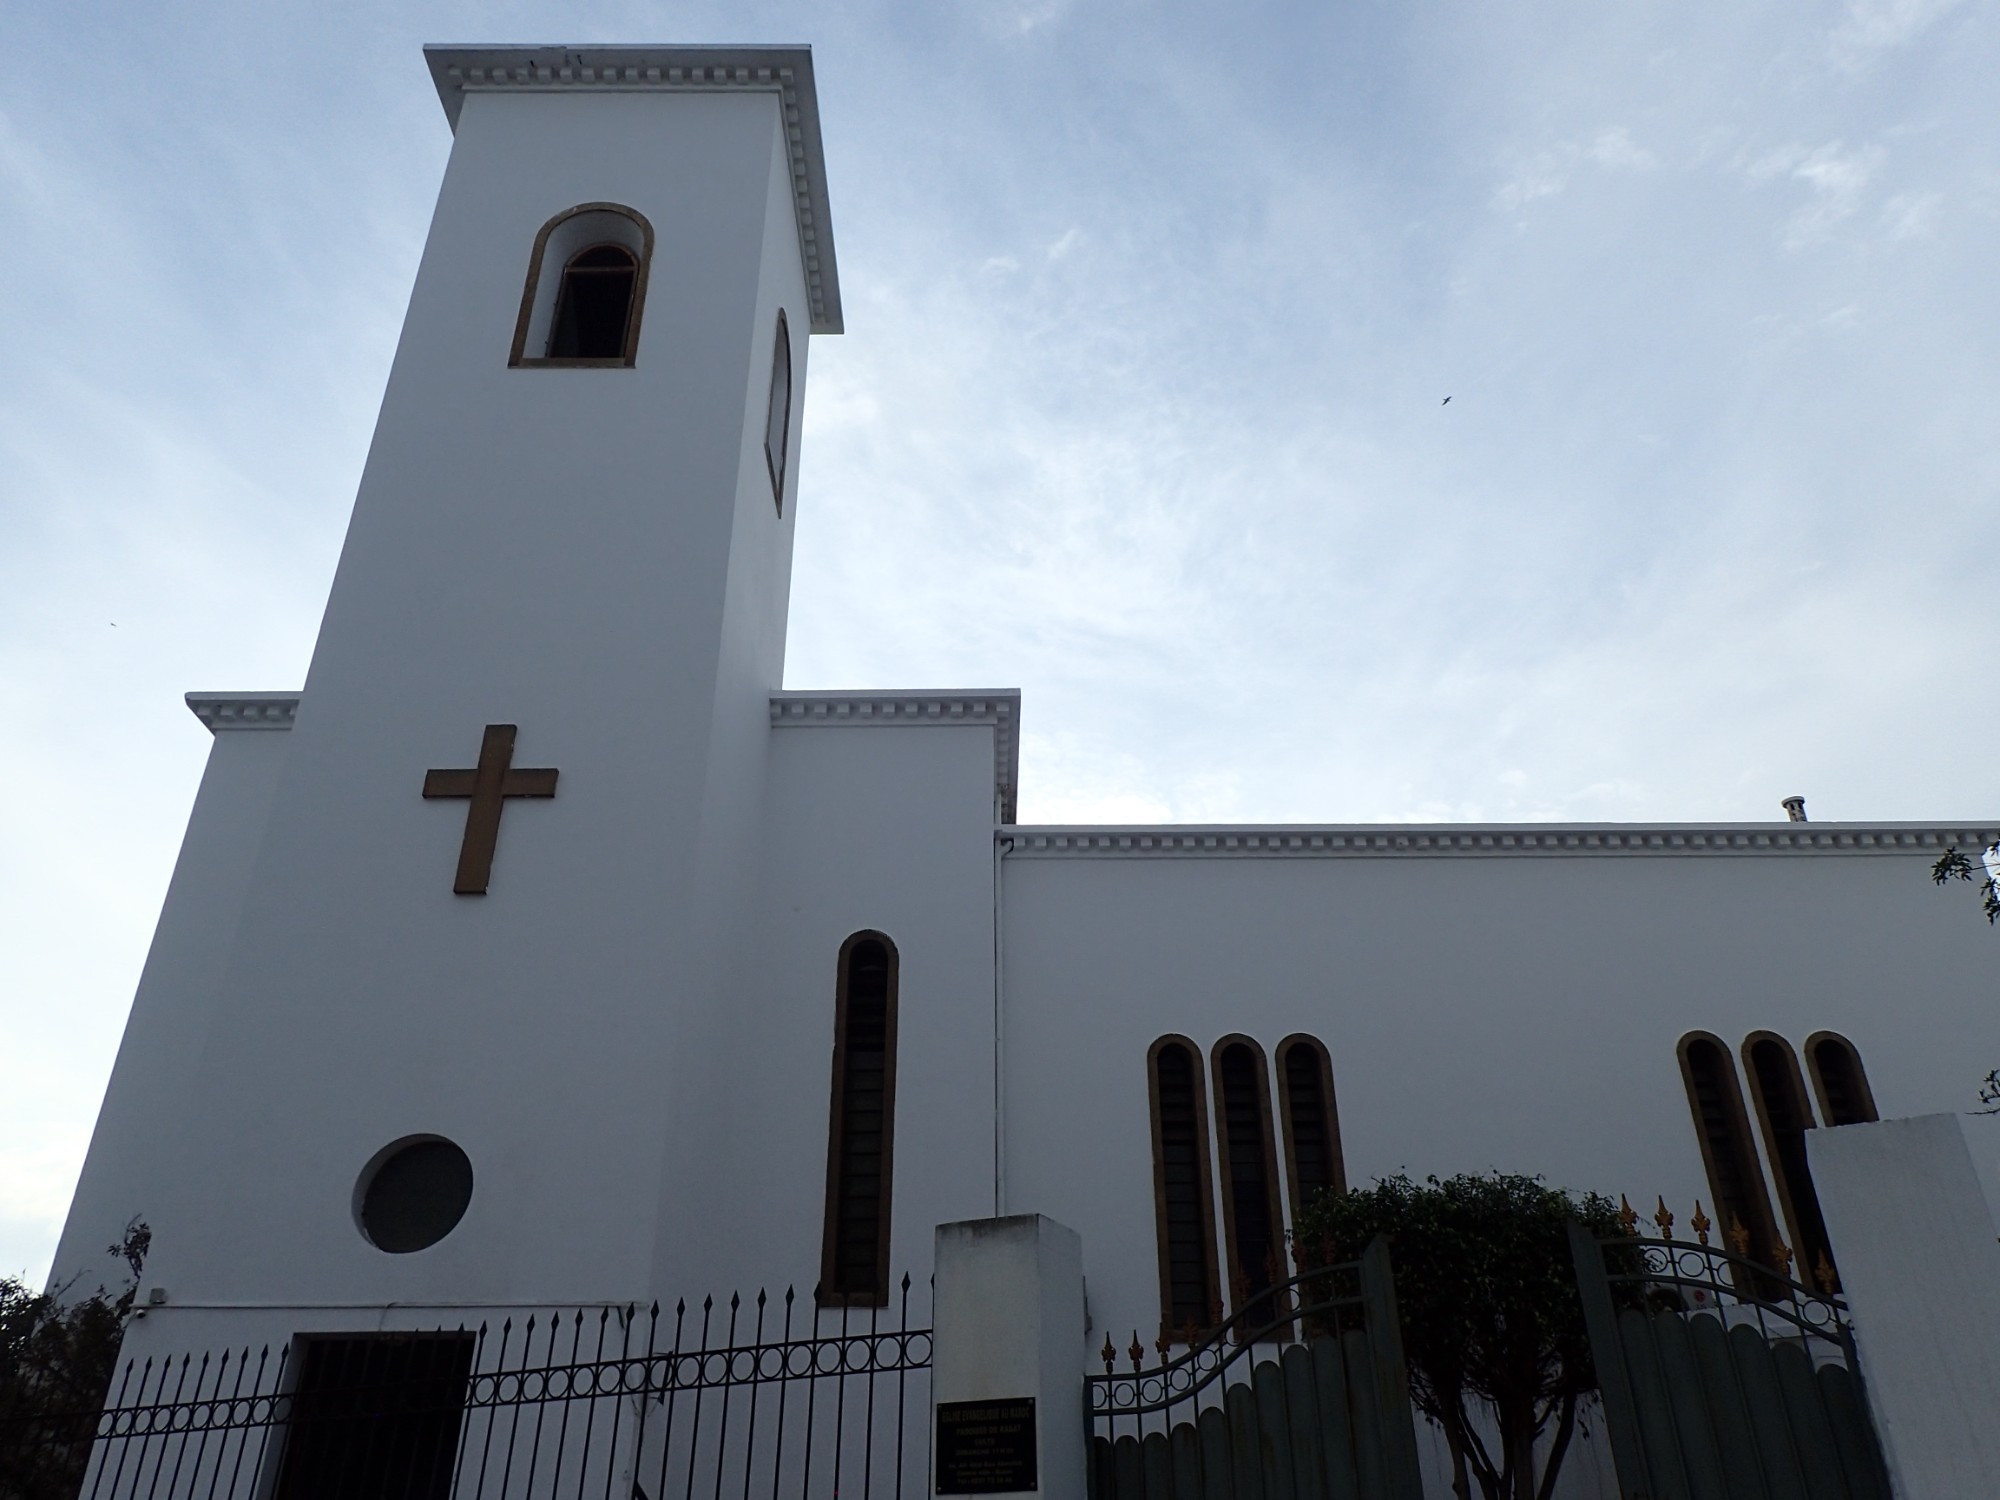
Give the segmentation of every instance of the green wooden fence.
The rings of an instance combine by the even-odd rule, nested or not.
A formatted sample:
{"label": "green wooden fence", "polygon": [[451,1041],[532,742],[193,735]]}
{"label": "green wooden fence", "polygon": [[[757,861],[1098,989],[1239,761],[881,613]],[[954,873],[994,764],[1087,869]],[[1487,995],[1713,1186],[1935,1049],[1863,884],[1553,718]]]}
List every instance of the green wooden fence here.
{"label": "green wooden fence", "polygon": [[1107,1341],[1107,1374],[1088,1378],[1086,1396],[1091,1421],[1090,1488],[1093,1500],[1422,1500],[1423,1490],[1387,1246],[1379,1239],[1360,1261],[1293,1277],[1174,1359],[1160,1346],[1161,1363],[1148,1370],[1135,1335],[1129,1372],[1119,1373]]}
{"label": "green wooden fence", "polygon": [[1601,1241],[1574,1224],[1570,1237],[1622,1500],[1892,1500],[1880,1448],[1866,1404],[1852,1335],[1841,1302],[1712,1245],[1633,1237]]}

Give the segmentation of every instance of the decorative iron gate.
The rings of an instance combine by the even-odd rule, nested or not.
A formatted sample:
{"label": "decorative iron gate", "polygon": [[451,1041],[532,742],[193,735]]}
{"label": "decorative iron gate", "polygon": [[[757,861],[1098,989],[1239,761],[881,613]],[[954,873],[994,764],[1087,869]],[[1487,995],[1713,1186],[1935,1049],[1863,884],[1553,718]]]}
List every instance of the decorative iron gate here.
{"label": "decorative iron gate", "polygon": [[1175,1358],[1165,1338],[1155,1348],[1161,1362],[1149,1368],[1136,1333],[1127,1355],[1132,1369],[1116,1371],[1117,1354],[1108,1337],[1103,1353],[1106,1373],[1085,1378],[1092,1500],[1422,1500],[1422,1484],[1387,1245],[1378,1238],[1359,1261],[1306,1272],[1274,1287]]}
{"label": "decorative iron gate", "polygon": [[127,1364],[101,1412],[45,1412],[10,1420],[0,1450],[24,1455],[21,1475],[0,1475],[0,1500],[511,1500],[810,1500],[814,1497],[918,1497],[928,1488],[931,1328],[911,1325],[911,1280],[904,1277],[895,1309],[818,1312],[793,1294],[669,1309],[603,1308],[534,1315],[498,1326],[389,1334],[305,1336],[278,1350],[244,1350]]}
{"label": "decorative iron gate", "polygon": [[1574,1223],[1569,1236],[1623,1500],[1891,1500],[1886,1471],[1866,1402],[1845,1305],[1832,1291],[1814,1292],[1782,1273],[1708,1242],[1706,1223],[1697,1213],[1698,1242],[1672,1240],[1672,1219],[1661,1206],[1662,1239],[1629,1235],[1600,1241]]}

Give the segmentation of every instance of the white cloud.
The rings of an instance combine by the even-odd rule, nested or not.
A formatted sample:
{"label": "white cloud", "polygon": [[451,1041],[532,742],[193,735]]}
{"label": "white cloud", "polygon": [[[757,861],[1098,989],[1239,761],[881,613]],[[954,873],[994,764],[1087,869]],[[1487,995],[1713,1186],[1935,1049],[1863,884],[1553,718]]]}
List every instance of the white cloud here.
{"label": "white cloud", "polygon": [[1494,198],[1504,212],[1513,213],[1537,200],[1558,195],[1566,190],[1578,165],[1586,164],[1606,172],[1647,172],[1660,165],[1653,153],[1635,144],[1627,127],[1613,126],[1599,130],[1586,139],[1563,142],[1516,163]]}
{"label": "white cloud", "polygon": [[1935,238],[1938,216],[1943,204],[1943,195],[1937,192],[1896,194],[1884,203],[1881,213],[1881,224],[1886,235],[1893,241]]}
{"label": "white cloud", "polygon": [[1829,53],[1837,67],[1847,70],[1862,70],[1883,53],[1910,44],[1943,17],[1959,8],[1963,0],[1851,0],[1843,17],[1829,37]]}

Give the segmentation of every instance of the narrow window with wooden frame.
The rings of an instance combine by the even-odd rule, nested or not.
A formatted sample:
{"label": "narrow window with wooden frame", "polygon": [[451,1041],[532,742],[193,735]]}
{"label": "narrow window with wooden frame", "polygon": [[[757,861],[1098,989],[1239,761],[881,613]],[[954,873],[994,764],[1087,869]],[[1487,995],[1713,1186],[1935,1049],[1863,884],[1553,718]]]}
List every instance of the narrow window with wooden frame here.
{"label": "narrow window with wooden frame", "polygon": [[1845,1036],[1829,1031],[1818,1031],[1807,1038],[1804,1051],[1823,1119],[1828,1127],[1874,1122],[1880,1118],[1858,1050]]}
{"label": "narrow window with wooden frame", "polygon": [[[1240,1314],[1287,1276],[1273,1137],[1267,1063],[1261,1047],[1247,1036],[1233,1035],[1218,1040],[1211,1052],[1221,1164],[1220,1176],[1232,1311]],[[1255,1326],[1273,1320],[1279,1309],[1267,1302],[1250,1321]]]}
{"label": "narrow window with wooden frame", "polygon": [[897,1021],[898,955],[894,944],[881,932],[863,931],[851,935],[841,946],[838,963],[825,1218],[819,1304],[825,1306],[888,1306]]}
{"label": "narrow window with wooden frame", "polygon": [[1779,1203],[1796,1257],[1796,1279],[1810,1285],[1833,1280],[1831,1248],[1810,1168],[1805,1132],[1816,1127],[1796,1054],[1787,1040],[1767,1030],[1750,1034],[1741,1046],[1742,1058],[1770,1166],[1775,1177]]}
{"label": "narrow window with wooden frame", "polygon": [[781,309],[778,314],[773,352],[764,449],[776,507],[781,517],[788,469],[792,395],[792,354],[786,313]]}
{"label": "narrow window with wooden frame", "polygon": [[1752,1138],[1733,1057],[1721,1039],[1707,1032],[1690,1032],[1677,1045],[1680,1064],[1717,1219],[1732,1250],[1747,1235],[1746,1254],[1766,1265],[1774,1262],[1777,1237],[1768,1191]]}
{"label": "narrow window with wooden frame", "polygon": [[1344,1193],[1347,1189],[1329,1053],[1319,1040],[1303,1033],[1285,1038],[1277,1048],[1277,1078],[1293,1223],[1297,1223],[1304,1209],[1322,1192]]}
{"label": "narrow window with wooden frame", "polygon": [[635,365],[654,237],[650,223],[633,208],[611,203],[588,203],[566,210],[543,225],[534,243],[509,360],[515,368],[628,368]]}
{"label": "narrow window with wooden frame", "polygon": [[1200,1051],[1187,1037],[1171,1035],[1158,1039],[1148,1051],[1147,1066],[1152,1135],[1162,1334],[1167,1340],[1190,1342],[1222,1320],[1210,1167],[1208,1113]]}

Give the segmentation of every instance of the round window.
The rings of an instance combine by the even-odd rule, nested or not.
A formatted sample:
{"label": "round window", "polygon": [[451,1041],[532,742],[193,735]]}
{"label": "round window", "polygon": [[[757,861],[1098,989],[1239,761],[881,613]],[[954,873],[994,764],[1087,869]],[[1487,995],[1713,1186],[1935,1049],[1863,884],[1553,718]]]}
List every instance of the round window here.
{"label": "round window", "polygon": [[363,1234],[373,1245],[389,1253],[409,1253],[430,1247],[448,1235],[464,1215],[472,1194],[473,1172],[469,1158],[454,1142],[435,1136],[405,1138],[384,1149],[364,1170],[357,1189],[356,1217]]}

